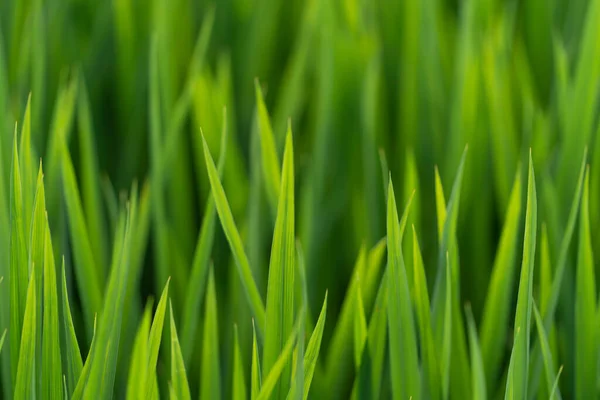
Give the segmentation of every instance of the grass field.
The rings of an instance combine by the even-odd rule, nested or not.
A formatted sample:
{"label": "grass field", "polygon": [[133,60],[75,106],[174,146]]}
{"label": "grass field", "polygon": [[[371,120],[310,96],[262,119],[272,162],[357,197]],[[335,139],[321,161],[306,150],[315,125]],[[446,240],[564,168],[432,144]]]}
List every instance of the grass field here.
{"label": "grass field", "polygon": [[189,398],[218,399],[594,399],[600,396],[600,313],[596,275],[600,272],[600,0],[223,0],[214,2],[187,0],[2,0],[0,10],[0,397],[19,399]]}

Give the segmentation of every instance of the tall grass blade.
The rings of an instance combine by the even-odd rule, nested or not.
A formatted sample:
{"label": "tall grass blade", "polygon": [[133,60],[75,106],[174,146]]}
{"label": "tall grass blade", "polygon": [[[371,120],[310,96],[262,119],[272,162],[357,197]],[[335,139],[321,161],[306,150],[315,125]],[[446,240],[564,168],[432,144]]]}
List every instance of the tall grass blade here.
{"label": "tall grass blade", "polygon": [[217,400],[221,398],[221,376],[219,356],[219,343],[218,322],[217,317],[218,315],[214,276],[214,271],[210,267],[205,303],[205,312],[201,371],[200,388],[201,386],[200,398]]}
{"label": "tall grass blade", "polygon": [[257,337],[254,319],[252,320],[253,332],[252,359],[251,366],[251,399],[253,400],[257,399],[261,389],[261,381],[260,360],[257,339]]}
{"label": "tall grass blade", "polygon": [[267,195],[271,209],[275,215],[277,209],[282,171],[280,169],[280,164],[275,142],[275,139],[268,112],[264,100],[259,81],[255,78],[255,92],[260,138],[262,166]]}
{"label": "tall grass blade", "polygon": [[234,354],[233,367],[233,377],[232,400],[243,400],[247,399],[247,393],[245,381],[244,376],[244,366],[240,349],[238,335],[238,330],[237,325],[234,325],[234,345],[233,350]]}
{"label": "tall grass blade", "polygon": [[548,393],[552,393],[549,399],[561,399],[560,391],[554,390],[554,385],[558,378],[555,372],[553,359],[545,329],[544,328],[542,319],[537,307],[534,302],[533,310],[538,334],[539,342],[541,346],[545,369]]}
{"label": "tall grass blade", "polygon": [[402,234],[399,222],[393,186],[390,178],[388,190],[387,223],[388,255],[388,318],[392,391],[394,399],[420,398],[420,377],[410,295],[402,252]]}
{"label": "tall grass blade", "polygon": [[33,269],[29,281],[27,292],[27,298],[23,323],[23,327],[19,352],[19,358],[15,386],[14,399],[26,399],[35,398],[36,346],[36,333],[37,329],[36,322],[36,305],[35,280],[35,269]]}
{"label": "tall grass blade", "polygon": [[63,184],[68,216],[70,235],[73,245],[78,288],[82,296],[83,309],[88,335],[91,331],[94,314],[101,311],[104,285],[104,272],[99,269],[92,250],[90,238],[82,206],[74,168],[68,150],[65,144],[62,155]]}
{"label": "tall grass blade", "polygon": [[516,399],[526,398],[527,391],[529,364],[529,347],[531,316],[534,262],[536,242],[537,222],[537,199],[532,157],[529,153],[529,164],[527,198],[523,255],[514,328],[515,332],[515,339],[511,356],[512,371],[508,374],[507,387],[507,393],[513,393]]}
{"label": "tall grass blade", "polygon": [[46,230],[44,251],[43,302],[42,349],[41,367],[42,389],[43,397],[47,396],[52,399],[60,399],[63,393],[63,380],[59,324],[59,313],[57,287],[56,271],[52,244],[47,216],[45,216]]}
{"label": "tall grass blade", "polygon": [[483,310],[480,332],[481,349],[486,375],[486,382],[489,389],[493,391],[497,383],[497,377],[501,364],[504,345],[506,337],[506,330],[501,328],[507,325],[509,317],[516,268],[517,238],[519,230],[521,211],[521,172],[517,171],[511,192],[504,223],[491,275],[488,291]]}
{"label": "tall grass blade", "polygon": [[168,297],[170,280],[168,279],[158,304],[157,308],[150,330],[148,341],[148,348],[146,372],[145,378],[146,398],[149,398],[152,394],[153,379],[155,379],[156,367],[158,359],[162,335]]}
{"label": "tall grass blade", "polygon": [[65,340],[65,352],[62,354],[67,356],[63,361],[66,365],[66,372],[65,370],[67,391],[69,395],[72,395],[83,369],[83,364],[78,341],[75,332],[69,301],[69,295],[67,290],[64,257],[62,263],[62,291],[61,296],[62,302],[63,332]]}
{"label": "tall grass blade", "polygon": [[483,360],[475,323],[470,306],[466,307],[466,316],[468,328],[470,349],[471,353],[472,389],[473,398],[478,399],[486,399],[487,397],[486,380]]}
{"label": "tall grass blade", "polygon": [[590,209],[589,198],[590,176],[588,167],[584,184],[583,196],[580,210],[578,258],[576,275],[575,308],[575,398],[581,400],[594,397],[597,390],[596,386],[598,358],[596,309],[597,297],[595,278],[594,258],[592,248],[590,221]]}
{"label": "tall grass blade", "polygon": [[[181,344],[182,350],[186,364],[189,364],[198,323],[199,315],[197,310],[203,297],[206,284],[206,280],[208,275],[209,261],[213,245],[215,231],[216,211],[214,198],[211,193],[208,199],[203,216],[203,221],[202,225],[196,246],[183,309],[182,322],[182,339]],[[220,152],[217,169],[220,177],[222,175],[225,163],[227,143],[227,132],[225,123],[221,139]]]}
{"label": "tall grass blade", "polygon": [[241,237],[235,224],[232,213],[219,178],[218,173],[206,142],[203,137],[204,152],[212,193],[214,197],[217,210],[223,230],[231,248],[245,292],[258,328],[259,336],[265,328],[265,309],[252,274],[252,270],[245,252]]}

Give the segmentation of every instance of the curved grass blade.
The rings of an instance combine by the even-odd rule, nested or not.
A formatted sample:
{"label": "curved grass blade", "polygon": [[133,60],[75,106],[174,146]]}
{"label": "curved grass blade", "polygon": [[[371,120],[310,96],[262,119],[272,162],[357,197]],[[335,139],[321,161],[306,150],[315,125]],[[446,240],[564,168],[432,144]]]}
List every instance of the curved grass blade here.
{"label": "curved grass blade", "polygon": [[148,340],[148,354],[145,378],[145,386],[147,389],[146,394],[146,398],[150,398],[153,384],[152,381],[155,377],[156,369],[162,336],[163,329],[169,290],[170,279],[168,279],[160,298],[154,318],[152,323]]}
{"label": "curved grass blade", "polygon": [[23,323],[19,353],[19,357],[14,394],[14,400],[22,399],[27,400],[35,397],[35,375],[36,333],[37,329],[36,324],[36,305],[35,280],[35,267],[32,271],[27,290],[27,298]]}
{"label": "curved grass blade", "polygon": [[[533,279],[537,224],[537,199],[532,157],[529,153],[529,164],[525,232],[523,248],[523,257],[514,327],[515,331],[515,339],[511,356],[512,370],[507,379],[507,393],[512,393],[515,399],[523,399],[527,394],[529,359],[529,346],[532,300]],[[520,338],[516,335],[521,332]]]}
{"label": "curved grass blade", "polygon": [[275,140],[268,112],[264,100],[259,81],[255,78],[255,92],[260,138],[262,166],[267,195],[273,215],[276,215],[281,181],[281,174],[279,158],[276,147]]}
{"label": "curved grass blade", "polygon": [[89,234],[86,223],[74,169],[71,160],[68,150],[65,144],[62,155],[63,183],[71,239],[73,243],[75,262],[74,263],[79,291],[82,297],[82,306],[89,335],[92,327],[94,314],[102,309],[102,296],[104,285],[104,274],[98,267],[92,249]]}
{"label": "curved grass blade", "polygon": [[553,385],[552,390],[550,393],[550,395],[549,399],[551,400],[560,399],[560,397],[556,397],[559,389],[558,390],[558,385],[559,379],[563,370],[563,366],[561,366],[558,371],[557,376],[556,374],[556,379]]}
{"label": "curved grass blade", "polygon": [[533,310],[536,323],[539,341],[541,347],[544,363],[546,373],[548,393],[553,393],[550,397],[550,399],[561,399],[560,391],[555,390],[554,386],[558,379],[558,375],[555,374],[554,369],[554,363],[547,336],[544,328],[542,319],[537,307],[534,302]]}
{"label": "curved grass blade", "polygon": [[521,210],[521,175],[518,167],[509,201],[504,223],[488,289],[488,293],[484,306],[481,323],[480,340],[482,354],[486,375],[486,382],[489,389],[494,391],[496,383],[506,339],[506,327],[508,323],[516,268],[517,238],[519,230]]}
{"label": "curved grass blade", "polygon": [[[169,301],[170,315],[171,350],[171,397],[181,400],[190,400],[191,398],[184,361],[178,339],[171,301]],[[245,399],[245,394],[241,398]]]}
{"label": "curved grass blade", "polygon": [[471,353],[472,388],[473,399],[486,399],[487,397],[486,380],[481,350],[478,339],[476,326],[474,320],[470,306],[466,306],[466,314],[469,336],[469,342]]}
{"label": "curved grass blade", "polygon": [[42,347],[41,369],[42,393],[52,399],[60,399],[63,393],[62,365],[59,326],[59,315],[56,274],[53,249],[48,221],[46,215],[46,230],[44,252],[43,304]]}
{"label": "curved grass blade", "polygon": [[67,392],[72,395],[83,369],[83,364],[80,350],[73,324],[73,321],[70,308],[66,283],[65,268],[65,262],[63,257],[62,264],[62,303],[63,329],[65,340],[65,345],[66,349],[64,353],[66,356],[66,374]]}
{"label": "curved grass blade", "polygon": [[310,389],[319,354],[326,320],[327,308],[327,303],[328,293],[326,292],[322,308],[318,319],[312,334],[309,340],[304,357],[304,374],[303,393],[304,391],[303,399],[306,400],[310,391]]}
{"label": "curved grass blade", "polygon": [[219,357],[219,350],[218,316],[216,295],[215,288],[214,273],[212,265],[209,272],[208,284],[205,302],[205,311],[202,358],[200,386],[201,388],[200,399],[210,399],[219,400],[221,397],[221,377]]}
{"label": "curved grass blade", "polygon": [[233,377],[232,400],[243,400],[247,399],[247,394],[243,368],[244,364],[242,360],[241,352],[239,347],[238,330],[237,325],[234,325],[234,346]]}
{"label": "curved grass blade", "polygon": [[258,331],[260,335],[265,326],[265,309],[259,292],[253,277],[251,268],[247,257],[245,253],[241,237],[235,225],[232,213],[226,198],[225,193],[218,176],[218,173],[206,142],[203,135],[203,145],[206,164],[212,192],[223,230],[231,248],[246,295],[253,315],[258,325]]}
{"label": "curved grass blade", "polygon": [[593,398],[597,392],[596,384],[598,359],[596,305],[597,301],[596,294],[594,258],[592,248],[589,208],[589,196],[590,176],[588,167],[585,180],[582,201],[580,210],[578,258],[576,275],[575,308],[575,399],[581,400]]}
{"label": "curved grass blade", "polygon": [[[181,345],[185,362],[189,365],[199,318],[198,308],[204,295],[207,274],[209,266],[209,261],[213,245],[215,229],[216,213],[214,197],[211,194],[208,199],[204,213],[204,217],[200,233],[197,242],[184,305],[182,320],[182,336]],[[227,133],[226,124],[224,124],[221,140],[219,160],[217,169],[220,177],[222,173],[225,163],[227,143]]]}
{"label": "curved grass blade", "polygon": [[420,398],[420,376],[417,355],[417,346],[414,329],[411,302],[402,251],[402,237],[392,182],[390,177],[388,191],[387,222],[388,254],[388,318],[392,388],[393,399]]}

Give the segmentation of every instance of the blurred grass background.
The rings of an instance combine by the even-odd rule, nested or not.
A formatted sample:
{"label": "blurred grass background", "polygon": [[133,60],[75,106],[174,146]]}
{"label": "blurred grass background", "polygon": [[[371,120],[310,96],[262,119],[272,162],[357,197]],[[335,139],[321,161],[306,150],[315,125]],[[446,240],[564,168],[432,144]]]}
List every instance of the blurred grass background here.
{"label": "blurred grass background", "polygon": [[[328,321],[336,321],[360,246],[370,248],[385,235],[384,170],[390,169],[401,205],[416,188],[410,222],[418,230],[430,289],[434,282],[438,243],[434,188],[436,165],[448,197],[464,147],[468,147],[458,227],[461,299],[471,303],[476,322],[480,320],[494,257],[515,173],[526,173],[527,155],[532,147],[538,185],[539,219],[547,227],[550,257],[556,259],[585,146],[590,149],[592,204],[600,204],[600,149],[597,97],[600,91],[600,1],[596,0],[463,0],[226,0],[215,2],[184,0],[5,0],[0,3],[0,187],[8,188],[14,121],[21,123],[30,92],[33,158],[44,157],[49,211],[57,255],[66,254],[68,271],[73,262],[60,186],[47,183],[60,177],[52,168],[53,136],[68,135],[79,184],[85,186],[84,169],[96,164],[101,177],[101,214],[93,246],[102,246],[112,235],[119,194],[136,180],[148,190],[153,210],[142,271],[137,283],[131,327],[137,325],[147,296],[159,294],[168,276],[172,276],[173,308],[180,310],[209,187],[200,134],[201,128],[214,155],[218,154],[222,124],[227,122],[229,143],[223,181],[237,225],[243,236],[256,281],[264,298],[274,215],[270,211],[262,175],[256,106],[255,79],[259,81],[270,116],[280,160],[288,118],[294,130],[298,235],[305,251],[311,315],[318,315],[325,289],[329,290]],[[251,324],[226,241],[219,228],[213,253],[222,328],[237,320],[241,337],[251,338]],[[565,347],[572,343],[573,271],[568,268],[558,313]],[[156,40],[160,98],[158,107],[149,104],[150,41]],[[0,192],[0,254],[8,255],[8,194]],[[592,236],[597,249],[600,244],[600,208],[591,207]],[[151,146],[150,118],[160,120],[159,146]],[[91,154],[78,133],[85,128],[94,133]],[[89,101],[90,126],[77,108],[80,101]],[[326,324],[324,349],[335,324]],[[108,248],[96,250],[107,266]],[[405,256],[411,266],[412,246],[406,245]],[[231,340],[220,341],[228,355]],[[84,203],[92,198],[83,187]],[[243,346],[247,354],[251,342],[244,339]]]}

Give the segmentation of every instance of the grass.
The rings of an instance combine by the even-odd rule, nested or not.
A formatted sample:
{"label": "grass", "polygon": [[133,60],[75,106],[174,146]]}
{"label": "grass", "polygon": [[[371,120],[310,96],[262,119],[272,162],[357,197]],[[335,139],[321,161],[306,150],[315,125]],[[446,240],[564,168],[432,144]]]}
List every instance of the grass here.
{"label": "grass", "polygon": [[0,397],[24,399],[152,398],[251,399],[592,399],[600,395],[598,274],[600,267],[600,0],[490,1],[235,0],[213,4],[182,0],[46,1],[7,0],[0,5]]}

